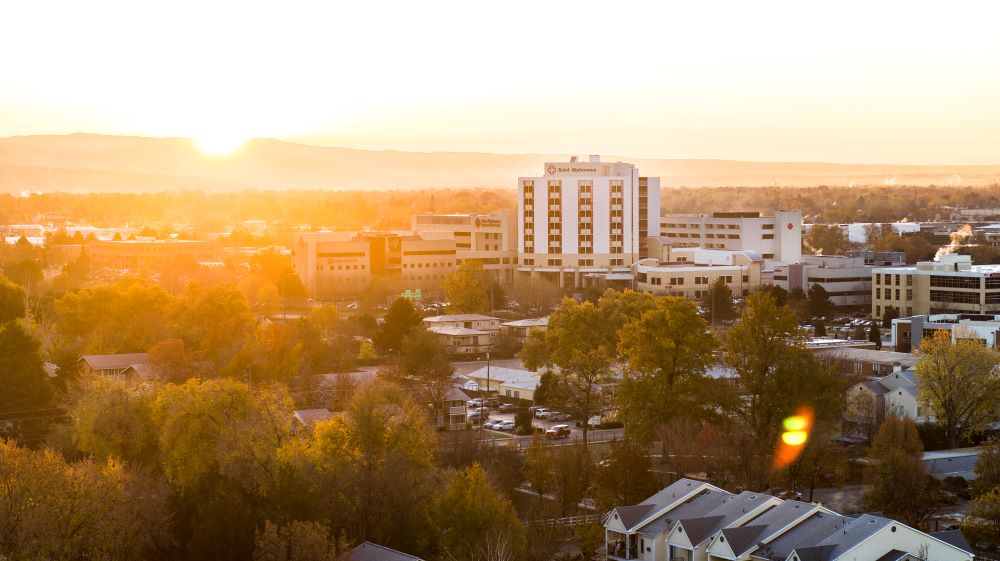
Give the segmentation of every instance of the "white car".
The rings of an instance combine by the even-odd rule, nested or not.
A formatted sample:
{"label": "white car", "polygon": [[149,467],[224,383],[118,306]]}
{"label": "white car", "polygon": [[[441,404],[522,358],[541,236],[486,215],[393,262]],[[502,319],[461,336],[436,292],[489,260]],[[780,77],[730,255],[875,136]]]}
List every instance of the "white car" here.
{"label": "white car", "polygon": [[541,408],[536,408],[534,412],[534,416],[537,418],[547,418],[545,417],[549,412],[550,414],[551,410],[546,408],[543,408],[539,407]]}
{"label": "white car", "polygon": [[495,430],[500,430],[500,426],[505,422],[501,420],[488,420],[483,424],[484,428]]}
{"label": "white car", "polygon": [[514,421],[503,421],[497,426],[495,430],[503,430],[501,431],[513,430],[515,429],[515,425]]}

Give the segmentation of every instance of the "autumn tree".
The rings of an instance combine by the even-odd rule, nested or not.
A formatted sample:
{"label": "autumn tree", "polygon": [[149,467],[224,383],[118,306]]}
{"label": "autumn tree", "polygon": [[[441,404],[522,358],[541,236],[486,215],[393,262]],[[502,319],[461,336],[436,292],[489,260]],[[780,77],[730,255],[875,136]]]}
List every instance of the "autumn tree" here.
{"label": "autumn tree", "polygon": [[913,420],[890,416],[883,423],[877,432],[868,456],[869,463],[865,476],[867,487],[864,497],[865,507],[871,511],[883,512],[887,517],[894,518],[918,528],[940,507],[940,496],[935,481],[926,474],[922,460],[923,446]]}
{"label": "autumn tree", "polygon": [[[172,299],[163,289],[157,286],[133,280],[123,280],[116,284],[99,286],[67,293],[53,303],[60,345],[72,350],[72,354],[142,352],[157,342],[169,337],[171,324],[168,318]],[[219,318],[202,318],[210,325],[215,325]]]}
{"label": "autumn tree", "polygon": [[610,452],[595,470],[593,496],[601,512],[607,512],[617,506],[638,504],[656,492],[659,488],[657,480],[651,471],[652,467],[651,461],[643,447],[629,440],[611,441]]}
{"label": "autumn tree", "polygon": [[200,358],[213,361],[217,366],[225,366],[242,348],[247,339],[254,333],[254,318],[246,299],[233,285],[223,284],[205,288],[191,284],[185,293],[175,302],[173,316],[176,333]]}
{"label": "autumn tree", "polygon": [[[740,320],[723,337],[723,362],[737,373],[745,396],[730,403],[730,410],[747,429],[756,454],[765,457],[770,456],[776,446],[782,420],[804,406],[810,408],[820,421],[833,421],[840,411],[840,382],[832,373],[817,362],[810,353],[797,342],[798,327],[795,313],[788,307],[778,307],[772,297],[765,293],[756,293],[749,297]],[[751,489],[765,485],[766,473],[757,473],[745,482]],[[767,465],[764,461],[754,465]]]}
{"label": "autumn tree", "polygon": [[[415,326],[404,336],[400,356],[379,370],[379,375],[393,383],[410,389],[421,402],[437,408],[443,407],[445,398],[452,385],[454,369],[448,360],[440,340],[432,333],[421,326]],[[437,415],[445,414],[438,410]]]}
{"label": "autumn tree", "polygon": [[850,243],[843,229],[837,225],[817,224],[812,224],[803,236],[803,248],[810,253],[828,255],[844,255],[850,246]]}
{"label": "autumn tree", "polygon": [[438,542],[446,559],[477,561],[512,561],[523,558],[525,547],[524,531],[511,504],[489,485],[484,470],[477,464],[453,475],[444,491],[436,500],[433,507],[434,526],[438,534]]}
{"label": "autumn tree", "polygon": [[994,546],[1000,544],[1000,487],[995,487],[977,496],[971,501],[966,515],[963,520],[961,527],[962,534],[973,543],[985,542]]}
{"label": "autumn tree", "polygon": [[718,396],[725,396],[727,389],[705,375],[705,371],[714,361],[713,355],[715,339],[691,302],[678,297],[664,297],[656,300],[655,307],[642,313],[640,318],[624,325],[621,330],[618,350],[627,361],[628,375],[622,380],[618,392],[618,404],[629,436],[644,442],[651,442],[660,430],[673,420],[682,417],[699,421],[714,418]]}
{"label": "autumn tree", "polygon": [[544,496],[551,491],[554,485],[552,452],[540,437],[535,437],[525,451],[524,478],[530,484],[533,491],[538,494],[539,505],[544,505]]}
{"label": "autumn tree", "polygon": [[985,493],[994,488],[1000,488],[1000,442],[993,440],[985,447],[980,452],[974,468],[976,476],[974,480],[970,482],[974,497]]}
{"label": "autumn tree", "polygon": [[0,276],[0,325],[25,316],[25,290],[6,277]]}
{"label": "autumn tree", "polygon": [[279,525],[267,520],[256,535],[253,554],[253,561],[334,561],[351,549],[345,539],[336,537],[328,527],[322,523],[296,520],[286,525]]}
{"label": "autumn tree", "polygon": [[562,515],[566,516],[575,512],[578,504],[582,501],[588,492],[594,469],[594,462],[588,449],[580,443],[554,448],[552,456],[554,494]]}
{"label": "autumn tree", "polygon": [[123,381],[89,376],[80,380],[72,389],[68,411],[71,441],[78,451],[100,462],[116,459],[125,461],[132,465],[157,466],[159,461],[158,431],[152,420],[152,402],[155,397],[154,393],[139,386],[130,385]]}
{"label": "autumn tree", "polygon": [[170,338],[156,343],[148,349],[149,361],[157,376],[161,380],[173,383],[183,383],[192,378],[208,376],[209,370],[204,362],[198,360],[195,354],[188,350],[183,340],[176,338]]}
{"label": "autumn tree", "polygon": [[786,477],[792,489],[808,488],[807,502],[812,502],[815,489],[823,483],[825,478],[831,475],[835,476],[846,468],[847,458],[842,447],[838,446],[832,439],[833,431],[829,424],[824,424],[815,428],[797,459],[786,468]]}
{"label": "autumn tree", "polygon": [[491,307],[490,295],[491,281],[481,262],[477,260],[465,260],[455,271],[445,277],[441,284],[447,301],[449,313],[487,313]]}
{"label": "autumn tree", "polygon": [[1000,396],[1000,376],[996,370],[1000,362],[1000,353],[980,344],[977,339],[959,337],[953,342],[950,331],[938,330],[933,335],[922,340],[918,360],[915,367],[920,389],[920,398],[927,403],[930,411],[944,429],[949,448],[958,447],[962,438],[971,432],[984,427],[996,419],[996,404]]}

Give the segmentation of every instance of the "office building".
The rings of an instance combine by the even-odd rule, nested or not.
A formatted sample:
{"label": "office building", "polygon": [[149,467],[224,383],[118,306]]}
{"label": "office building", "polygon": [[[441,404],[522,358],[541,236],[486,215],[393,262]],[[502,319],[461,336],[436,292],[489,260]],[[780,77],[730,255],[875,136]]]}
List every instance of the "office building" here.
{"label": "office building", "polygon": [[424,214],[414,215],[411,220],[411,227],[414,233],[425,239],[454,239],[456,251],[456,267],[467,261],[478,261],[494,280],[506,284],[512,283],[517,265],[517,219],[515,210],[502,210],[485,214]]}
{"label": "office building", "polygon": [[953,342],[963,339],[975,339],[985,346],[992,348],[1000,348],[1000,315],[991,313],[984,314],[951,313],[945,314],[923,315],[893,319],[890,334],[892,346],[899,352],[911,353],[917,351],[925,337],[931,337],[937,331],[948,331]]}
{"label": "office building", "polygon": [[[872,293],[872,278],[874,266],[866,264],[865,255],[848,256],[808,255],[803,257],[800,263],[788,264],[776,264],[763,274],[763,283],[777,286],[789,291],[800,289],[806,292],[814,285],[819,285],[826,291],[833,305],[837,307],[851,307],[868,309]],[[896,251],[881,255],[884,266],[898,266],[905,265],[905,255]],[[900,260],[895,262],[890,261],[893,257]]]}
{"label": "office building", "polygon": [[681,296],[690,299],[701,299],[718,279],[722,279],[736,297],[745,296],[760,287],[762,260],[759,255],[751,251],[710,250],[698,248],[672,248],[666,237],[655,237],[647,241],[650,257],[639,261],[633,267],[636,290],[659,295]]}
{"label": "office building", "polygon": [[412,234],[385,232],[309,232],[297,234],[293,245],[292,256],[293,268],[311,298],[328,301],[357,296],[376,279],[381,279],[394,285],[401,290],[438,291],[442,280],[456,269],[456,249],[454,239],[426,239]]}
{"label": "office building", "polygon": [[96,241],[86,246],[91,265],[94,269],[108,269],[135,272],[150,272],[158,270],[176,259],[185,258],[197,262],[218,260],[220,254],[219,247],[211,242],[196,240],[181,240],[171,239],[167,240],[148,238],[137,238],[126,240],[108,240]]}
{"label": "office building", "polygon": [[621,162],[610,163],[602,162],[599,156],[591,156],[587,162],[580,162],[575,156],[568,162],[546,162],[543,176],[519,178],[517,219],[519,260],[518,275],[522,277],[547,279],[565,287],[583,286],[597,276],[613,274],[628,275],[632,264],[643,256],[645,238],[656,233],[659,215],[660,183],[657,177],[641,177],[635,165]]}
{"label": "office building", "polygon": [[758,212],[720,212],[708,214],[666,214],[661,218],[660,233],[673,241],[676,247],[696,247],[734,251],[747,250],[757,252],[767,263],[776,262],[789,264],[801,262],[802,226],[801,210],[778,211],[772,217],[763,216]]}
{"label": "office building", "polygon": [[877,267],[873,269],[872,296],[872,315],[879,319],[888,307],[895,308],[901,317],[934,314],[987,314],[991,312],[1000,312],[1000,265],[973,265],[971,257],[966,255],[947,254],[940,256],[938,261],[919,262],[914,266],[885,268]]}

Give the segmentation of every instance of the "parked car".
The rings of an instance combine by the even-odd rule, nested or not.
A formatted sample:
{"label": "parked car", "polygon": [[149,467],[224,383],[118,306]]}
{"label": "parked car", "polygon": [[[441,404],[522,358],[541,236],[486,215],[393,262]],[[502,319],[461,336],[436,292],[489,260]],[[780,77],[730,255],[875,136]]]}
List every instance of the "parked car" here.
{"label": "parked car", "polygon": [[483,404],[483,400],[480,398],[475,398],[468,401],[467,403],[467,407],[476,409],[481,408]]}
{"label": "parked car", "polygon": [[549,414],[548,419],[554,421],[567,421],[572,419],[572,416],[568,413],[556,412],[552,412],[554,413]]}
{"label": "parked car", "polygon": [[517,407],[513,404],[509,403],[504,403],[499,405],[498,411],[503,412],[508,412],[515,411]]}
{"label": "parked car", "polygon": [[540,408],[535,408],[534,413],[534,418],[545,418],[545,414],[546,415],[551,412],[551,410],[543,407],[538,407]]}
{"label": "parked car", "polygon": [[588,419],[588,426],[592,428],[597,428],[601,426],[603,421],[600,415],[594,415]]}
{"label": "parked car", "polygon": [[470,410],[467,416],[467,420],[475,423],[479,423],[484,417],[482,410]]}
{"label": "parked car", "polygon": [[490,408],[494,408],[498,406],[499,402],[496,398],[486,399],[485,405]]}
{"label": "parked car", "polygon": [[505,421],[497,419],[498,420],[489,420],[484,423],[483,426],[488,429],[495,430],[500,430],[500,425],[502,425]]}
{"label": "parked car", "polygon": [[506,431],[515,429],[515,425],[514,421],[502,421],[496,429],[497,430]]}
{"label": "parked car", "polygon": [[548,439],[552,439],[567,438],[571,435],[571,430],[568,425],[562,424],[564,425],[554,425],[545,432],[545,437]]}

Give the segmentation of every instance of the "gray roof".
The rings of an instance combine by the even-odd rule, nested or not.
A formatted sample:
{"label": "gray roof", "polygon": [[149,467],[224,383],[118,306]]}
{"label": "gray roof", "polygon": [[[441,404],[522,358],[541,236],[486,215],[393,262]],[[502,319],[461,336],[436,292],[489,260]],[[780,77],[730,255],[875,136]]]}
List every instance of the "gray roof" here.
{"label": "gray roof", "polygon": [[960,549],[967,552],[973,552],[972,548],[960,530],[949,530],[947,531],[934,532],[927,534],[933,537]]}
{"label": "gray roof", "polygon": [[442,315],[423,318],[423,321],[429,323],[453,322],[462,321],[485,321],[498,320],[498,318],[479,314],[452,314],[450,315]]}
{"label": "gray roof", "polygon": [[445,401],[468,401],[471,397],[461,389],[456,387],[450,387],[445,397]]}
{"label": "gray roof", "polygon": [[679,524],[687,534],[692,545],[696,546],[712,535],[716,527],[726,519],[721,515],[715,515],[696,518],[691,518],[679,521]]}
{"label": "gray roof", "polygon": [[767,529],[765,525],[751,525],[747,526],[735,527],[721,530],[722,535],[733,551],[739,557],[753,546],[757,544],[760,537],[764,536]]}
{"label": "gray roof", "polygon": [[146,353],[126,353],[123,354],[85,355],[80,359],[87,363],[91,368],[99,370],[103,369],[122,368],[126,368],[135,364],[149,364],[149,355]]}
{"label": "gray roof", "polygon": [[918,384],[915,372],[913,369],[910,369],[899,372],[894,372],[879,378],[879,382],[884,386],[891,390],[901,386],[909,386],[916,387]]}
{"label": "gray roof", "polygon": [[821,546],[814,546],[797,549],[796,552],[800,561],[830,561],[832,558],[834,546],[828,545],[823,545]]}
{"label": "gray roof", "polygon": [[701,516],[720,505],[732,495],[728,492],[709,489],[698,494],[671,510],[658,517],[651,522],[643,526],[642,532],[647,538],[670,532],[679,520]]}
{"label": "gray roof", "polygon": [[729,528],[722,531],[734,552],[739,557],[760,543],[766,541],[777,533],[784,529],[794,522],[804,517],[815,509],[813,505],[804,502],[793,500],[787,500],[777,506],[768,510],[747,523],[746,528],[754,527],[760,529],[754,533],[751,540],[749,536],[741,532],[741,528]]}
{"label": "gray roof", "polygon": [[840,347],[836,348],[817,350],[815,355],[820,358],[827,358],[840,359],[877,364],[890,365],[898,361],[905,368],[912,368],[916,361],[916,356],[912,354],[899,352],[870,349],[864,349],[852,347]]}
{"label": "gray roof", "polygon": [[894,549],[893,549],[875,561],[920,561],[920,559],[906,552]]}
{"label": "gray roof", "polygon": [[697,545],[731,524],[774,497],[766,494],[746,491],[731,497],[727,501],[707,513],[703,520],[716,519],[710,526],[702,528],[700,521],[696,530],[689,529],[689,520],[681,520],[692,544]]}
{"label": "gray roof", "polygon": [[893,520],[873,515],[865,514],[851,521],[841,531],[833,533],[821,541],[818,545],[833,545],[832,559],[837,557],[856,546],[877,532],[886,527],[898,523]]}
{"label": "gray roof", "polygon": [[390,548],[369,542],[364,542],[354,548],[345,556],[344,561],[422,561],[419,557],[406,554]]}
{"label": "gray roof", "polygon": [[755,557],[777,561],[784,561],[789,555],[794,550],[816,544],[828,536],[844,528],[852,519],[841,515],[819,512],[814,514],[765,545],[751,555]]}
{"label": "gray roof", "polygon": [[666,508],[692,493],[705,483],[685,478],[682,478],[651,496],[638,505],[622,507],[617,507],[616,510],[626,529],[631,529],[654,513]]}
{"label": "gray roof", "polygon": [[650,504],[639,504],[641,505],[625,506],[616,507],[614,511],[617,515],[626,529],[631,529],[637,524],[646,518],[654,509],[654,505]]}

